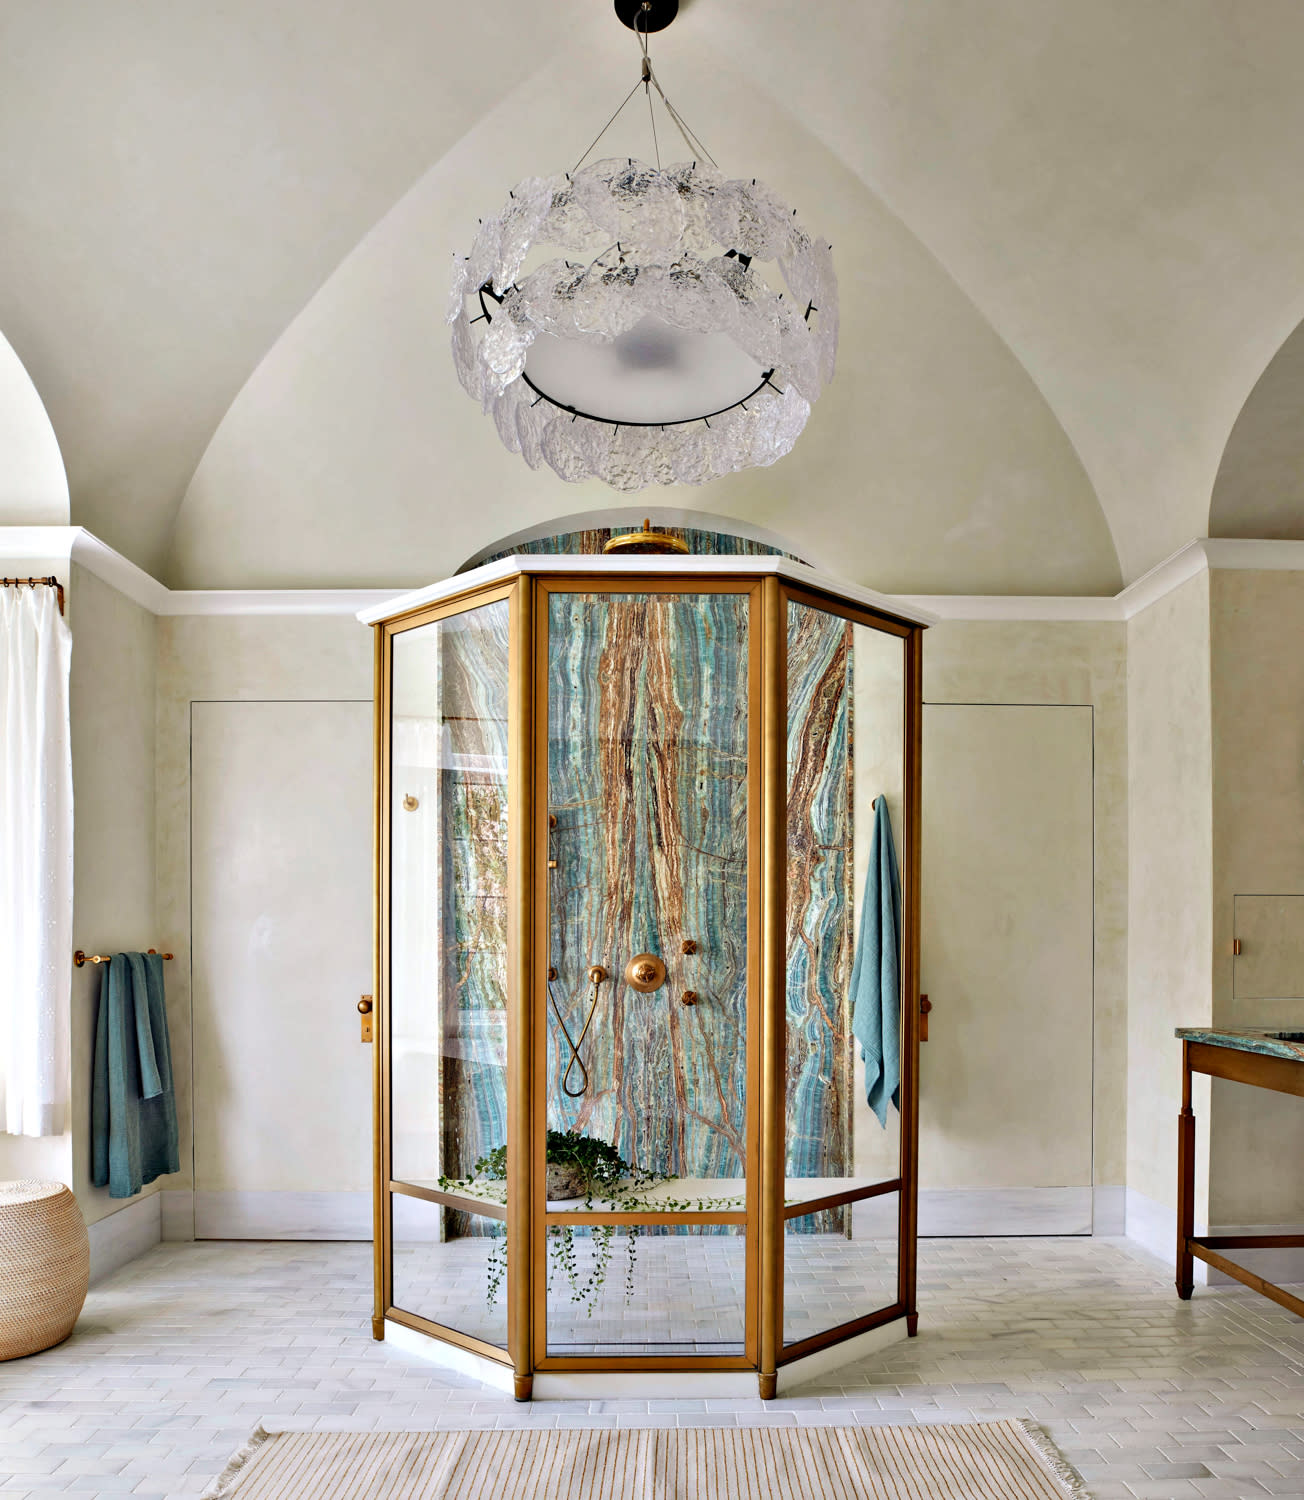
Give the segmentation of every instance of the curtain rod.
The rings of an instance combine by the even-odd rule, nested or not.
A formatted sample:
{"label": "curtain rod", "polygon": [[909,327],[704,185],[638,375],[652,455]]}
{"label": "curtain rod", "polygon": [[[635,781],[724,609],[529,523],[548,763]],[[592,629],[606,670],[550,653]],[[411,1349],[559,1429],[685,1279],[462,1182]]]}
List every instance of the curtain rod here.
{"label": "curtain rod", "polygon": [[47,577],[5,577],[0,580],[0,585],[6,587],[31,586],[47,586],[54,587],[57,592],[57,598],[60,615],[64,614],[64,587],[54,575]]}

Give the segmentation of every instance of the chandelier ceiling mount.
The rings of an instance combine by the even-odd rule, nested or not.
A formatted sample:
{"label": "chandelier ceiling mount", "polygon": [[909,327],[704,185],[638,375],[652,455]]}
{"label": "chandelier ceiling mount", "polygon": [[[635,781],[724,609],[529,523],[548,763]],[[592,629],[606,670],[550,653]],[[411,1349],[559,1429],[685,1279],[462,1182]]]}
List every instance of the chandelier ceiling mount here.
{"label": "chandelier ceiling mount", "polygon": [[667,28],[678,14],[680,0],[613,0],[616,14],[623,24],[631,29],[644,34],[651,34]]}

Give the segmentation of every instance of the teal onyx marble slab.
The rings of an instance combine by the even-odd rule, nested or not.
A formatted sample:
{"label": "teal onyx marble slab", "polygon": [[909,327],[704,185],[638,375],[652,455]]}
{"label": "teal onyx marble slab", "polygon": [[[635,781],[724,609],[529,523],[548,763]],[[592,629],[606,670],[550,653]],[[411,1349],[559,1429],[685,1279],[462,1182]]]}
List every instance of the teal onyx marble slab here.
{"label": "teal onyx marble slab", "polygon": [[1180,1039],[1295,1061],[1304,1062],[1304,1028],[1263,1028],[1214,1029],[1210,1028],[1177,1028],[1174,1035]]}
{"label": "teal onyx marble slab", "polygon": [[[614,1144],[626,1161],[648,1171],[684,1177],[741,1177],[746,1159],[748,724],[748,597],[740,594],[608,594],[576,592],[552,596],[549,613],[549,812],[556,821],[551,837],[549,962],[556,968],[546,1035],[548,1126],[594,1136]],[[582,1098],[569,1098],[561,1087],[571,1057],[561,1023],[578,1040],[594,1003],[586,972],[595,963],[608,968],[582,1051],[589,1082]],[[643,951],[661,956],[670,972],[665,986],[646,994],[625,983],[625,964]],[[686,989],[699,995],[694,1006],[680,1003]]]}
{"label": "teal onyx marble slab", "polygon": [[786,1176],[836,1177],[849,1168],[853,1156],[854,1058],[850,980],[853,959],[854,859],[851,763],[852,713],[852,625],[805,604],[791,603],[788,615],[788,808],[786,1044]]}

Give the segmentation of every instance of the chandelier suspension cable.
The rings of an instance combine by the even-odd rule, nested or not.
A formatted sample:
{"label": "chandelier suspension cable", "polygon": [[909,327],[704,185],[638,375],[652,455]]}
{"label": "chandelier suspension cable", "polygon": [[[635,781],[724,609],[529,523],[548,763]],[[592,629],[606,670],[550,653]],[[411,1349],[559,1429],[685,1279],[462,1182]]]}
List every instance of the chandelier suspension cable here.
{"label": "chandelier suspension cable", "polygon": [[666,95],[653,70],[650,56],[647,31],[637,24],[641,11],[635,18],[635,31],[640,43],[642,64],[641,75],[571,170],[573,174],[583,165],[629,103],[640,85],[644,88],[648,104],[656,163],[660,170],[661,159],[651,91],[654,87],[670,119],[675,125],[694,159],[703,159],[718,168],[717,162]]}
{"label": "chandelier suspension cable", "polygon": [[576,173],[593,151],[632,98],[643,80],[640,78],[634,85],[585,151],[571,169],[571,174]]}
{"label": "chandelier suspension cable", "polygon": [[648,106],[657,170],[661,170],[661,161],[654,109],[651,94],[650,83],[652,79],[652,72],[646,31],[639,30],[639,34],[641,42],[643,59],[642,70],[642,81]]}

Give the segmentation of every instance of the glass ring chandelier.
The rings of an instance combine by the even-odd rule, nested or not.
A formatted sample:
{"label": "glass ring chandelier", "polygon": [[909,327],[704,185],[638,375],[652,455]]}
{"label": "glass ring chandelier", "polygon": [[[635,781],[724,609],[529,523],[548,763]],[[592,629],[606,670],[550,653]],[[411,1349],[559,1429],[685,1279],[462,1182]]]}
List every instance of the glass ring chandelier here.
{"label": "glass ring chandelier", "polygon": [[[572,171],[519,182],[499,215],[481,222],[470,256],[456,256],[448,310],[455,366],[463,387],[493,417],[502,442],[536,468],[545,461],[565,481],[600,480],[621,491],[637,491],[650,484],[699,484],[736,470],[770,464],[790,451],[835,367],[838,292],[829,243],[811,236],[772,191],[756,179],[727,179],[663,91],[651,66],[647,37],[673,20],[679,0],[615,0],[618,15],[639,34],[641,76]],[[624,157],[583,164],[641,87],[650,115],[656,165]],[[662,167],[653,94],[690,151],[690,160]]]}

